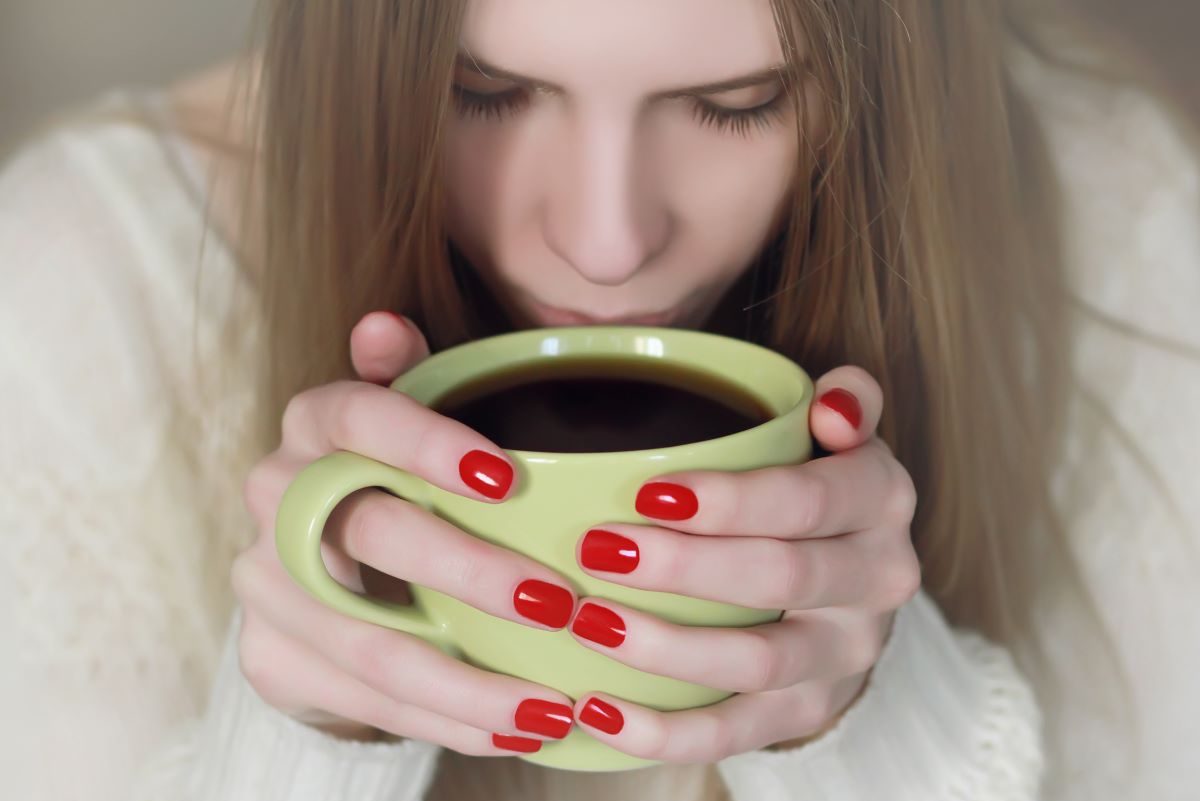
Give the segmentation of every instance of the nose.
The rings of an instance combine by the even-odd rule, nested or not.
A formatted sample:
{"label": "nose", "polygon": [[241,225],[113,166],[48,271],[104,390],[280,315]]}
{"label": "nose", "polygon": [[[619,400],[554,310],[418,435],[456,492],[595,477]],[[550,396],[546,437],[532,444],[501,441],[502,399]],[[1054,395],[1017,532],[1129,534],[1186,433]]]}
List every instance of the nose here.
{"label": "nose", "polygon": [[543,234],[549,247],[590,283],[609,286],[623,285],[665,248],[670,234],[670,216],[665,204],[654,197],[651,178],[644,171],[645,154],[639,154],[634,127],[614,122],[576,124],[572,133],[560,139],[561,149],[547,160],[549,190],[544,209]]}

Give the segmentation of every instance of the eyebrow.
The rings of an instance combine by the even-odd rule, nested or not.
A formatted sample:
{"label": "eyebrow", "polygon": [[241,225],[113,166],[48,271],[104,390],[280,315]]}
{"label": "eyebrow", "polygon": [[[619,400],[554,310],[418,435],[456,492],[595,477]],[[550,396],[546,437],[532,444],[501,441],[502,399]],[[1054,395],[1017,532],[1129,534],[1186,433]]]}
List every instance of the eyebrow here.
{"label": "eyebrow", "polygon": [[[787,80],[792,74],[792,67],[784,62],[753,73],[715,82],[657,92],[653,97],[666,99],[716,94],[761,85],[780,80]],[[556,84],[536,78],[519,74],[490,63],[466,51],[459,51],[457,59],[457,67],[486,78],[508,81],[519,84],[528,89],[565,94],[566,90]]]}

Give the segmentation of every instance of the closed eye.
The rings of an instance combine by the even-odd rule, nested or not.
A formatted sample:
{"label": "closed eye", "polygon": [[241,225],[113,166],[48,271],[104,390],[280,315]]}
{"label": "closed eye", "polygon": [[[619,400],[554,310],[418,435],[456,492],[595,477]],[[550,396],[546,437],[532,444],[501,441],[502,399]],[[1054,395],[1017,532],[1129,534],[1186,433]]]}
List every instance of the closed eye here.
{"label": "closed eye", "polygon": [[[757,106],[744,109],[729,108],[698,97],[692,97],[684,99],[691,105],[693,115],[701,125],[712,127],[719,132],[745,136],[749,134],[751,128],[765,129],[784,116],[784,111],[789,98],[788,93],[781,88],[770,100]],[[500,121],[523,110],[530,103],[528,90],[519,87],[502,92],[490,93],[476,92],[456,83],[453,88],[456,105],[464,115]]]}

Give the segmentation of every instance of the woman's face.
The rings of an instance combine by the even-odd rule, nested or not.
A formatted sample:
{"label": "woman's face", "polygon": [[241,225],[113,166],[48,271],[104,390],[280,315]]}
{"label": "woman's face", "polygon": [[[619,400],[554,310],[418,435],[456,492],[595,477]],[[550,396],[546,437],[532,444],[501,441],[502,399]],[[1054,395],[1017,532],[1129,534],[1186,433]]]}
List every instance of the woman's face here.
{"label": "woman's face", "polygon": [[[455,80],[457,108],[448,141],[449,226],[452,240],[490,282],[536,322],[546,326],[614,322],[698,326],[775,231],[796,170],[795,112],[774,71],[784,62],[768,0],[469,0]],[[707,86],[758,75],[753,84],[724,90]]]}

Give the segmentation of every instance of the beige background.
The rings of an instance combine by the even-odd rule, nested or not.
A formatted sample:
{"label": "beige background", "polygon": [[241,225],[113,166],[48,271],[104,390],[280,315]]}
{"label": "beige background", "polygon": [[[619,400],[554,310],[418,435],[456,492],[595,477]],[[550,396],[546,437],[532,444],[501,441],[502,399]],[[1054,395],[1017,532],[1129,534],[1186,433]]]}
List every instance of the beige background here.
{"label": "beige background", "polygon": [[[0,0],[0,154],[23,131],[54,109],[89,97],[113,85],[158,85],[243,48],[254,0]],[[1200,30],[1200,0],[1072,0],[1122,24],[1146,44],[1173,74],[1200,112],[1200,61],[1193,43]]]}
{"label": "beige background", "polygon": [[55,109],[90,97],[103,89],[118,85],[156,85],[243,49],[255,0],[0,0],[0,152],[12,144],[14,138]]}

